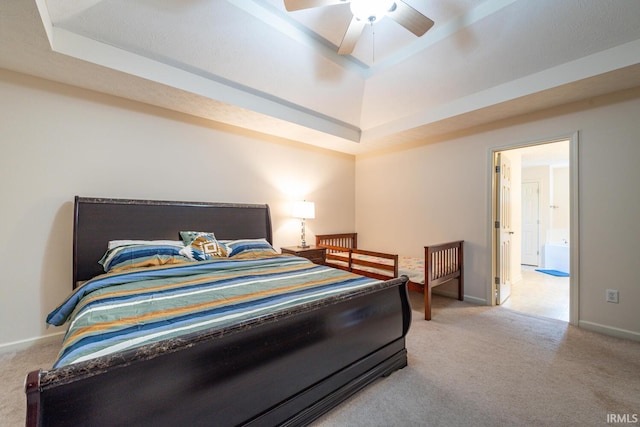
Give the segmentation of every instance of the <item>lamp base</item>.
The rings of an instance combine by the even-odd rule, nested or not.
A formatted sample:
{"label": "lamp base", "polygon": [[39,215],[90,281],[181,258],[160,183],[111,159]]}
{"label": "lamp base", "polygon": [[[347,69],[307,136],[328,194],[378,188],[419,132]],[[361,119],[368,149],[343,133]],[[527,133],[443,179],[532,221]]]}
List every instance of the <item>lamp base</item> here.
{"label": "lamp base", "polygon": [[310,245],[299,245],[296,247],[305,249],[307,248],[310,248]]}

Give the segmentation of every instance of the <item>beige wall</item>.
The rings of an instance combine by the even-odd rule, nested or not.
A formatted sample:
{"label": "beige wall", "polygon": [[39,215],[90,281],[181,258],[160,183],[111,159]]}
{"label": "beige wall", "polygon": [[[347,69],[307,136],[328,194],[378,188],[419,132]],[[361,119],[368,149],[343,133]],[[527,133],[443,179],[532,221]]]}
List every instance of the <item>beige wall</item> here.
{"label": "beige wall", "polygon": [[[316,202],[316,219],[308,221],[308,241],[317,233],[357,230],[362,247],[421,256],[423,244],[456,239],[466,239],[466,299],[484,304],[489,271],[488,224],[488,155],[490,148],[551,139],[580,131],[580,322],[584,327],[640,337],[640,287],[635,268],[639,233],[640,195],[634,184],[640,181],[640,143],[640,99],[636,90],[633,97],[610,97],[532,117],[527,121],[479,131],[475,134],[395,152],[357,158],[262,137],[149,106],[0,70],[0,320],[0,346],[59,332],[54,328],[45,330],[44,317],[70,291],[71,267],[72,200],[74,195],[108,197],[269,203],[272,209],[275,246],[297,244],[300,223],[288,217],[289,201],[304,197]],[[620,305],[603,302],[606,288],[620,289]]]}
{"label": "beige wall", "polygon": [[[640,281],[637,270],[638,242],[640,235],[640,193],[637,188],[640,177],[640,89],[591,100],[498,125],[445,141],[375,155],[359,156],[356,161],[356,224],[361,248],[385,249],[419,257],[425,244],[461,239],[466,240],[466,300],[485,303],[490,276],[489,215],[489,153],[491,149],[564,137],[579,131],[579,202],[580,216],[579,321],[581,326],[640,340]],[[606,288],[619,289],[620,304],[605,303]]]}
{"label": "beige wall", "polygon": [[271,140],[150,106],[0,70],[0,346],[57,332],[55,328],[45,329],[44,318],[71,290],[72,204],[74,195],[105,197],[174,200],[268,203],[271,207],[275,247],[299,243],[299,221],[288,217],[290,201],[302,198],[316,202],[316,219],[307,221],[307,241],[313,241],[315,233],[355,228],[355,161],[353,157],[306,146]]}

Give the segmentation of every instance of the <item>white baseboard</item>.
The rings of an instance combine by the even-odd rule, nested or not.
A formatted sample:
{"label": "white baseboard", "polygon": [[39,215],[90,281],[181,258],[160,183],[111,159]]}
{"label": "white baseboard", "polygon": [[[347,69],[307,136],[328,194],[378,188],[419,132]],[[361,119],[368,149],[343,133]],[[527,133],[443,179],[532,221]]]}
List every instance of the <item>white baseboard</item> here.
{"label": "white baseboard", "polygon": [[[458,297],[457,292],[451,291],[445,291],[434,289],[432,289],[432,294],[457,299]],[[479,298],[466,295],[464,295],[464,301],[467,302],[478,305],[486,305],[486,299]]]}
{"label": "white baseboard", "polygon": [[465,295],[464,297],[464,301],[467,302],[478,305],[488,305],[486,299],[482,298],[478,298],[476,297]]}
{"label": "white baseboard", "polygon": [[448,297],[456,299],[458,298],[457,292],[452,291],[448,291],[438,290],[432,288],[432,295],[436,295]]}
{"label": "white baseboard", "polygon": [[623,329],[617,328],[596,323],[587,321],[579,321],[578,327],[607,335],[630,340],[640,341],[640,333]]}
{"label": "white baseboard", "polygon": [[39,337],[32,338],[6,343],[0,344],[0,353],[23,350],[35,344],[41,344],[49,342],[58,341],[62,342],[61,337],[66,331],[61,331],[55,333]]}

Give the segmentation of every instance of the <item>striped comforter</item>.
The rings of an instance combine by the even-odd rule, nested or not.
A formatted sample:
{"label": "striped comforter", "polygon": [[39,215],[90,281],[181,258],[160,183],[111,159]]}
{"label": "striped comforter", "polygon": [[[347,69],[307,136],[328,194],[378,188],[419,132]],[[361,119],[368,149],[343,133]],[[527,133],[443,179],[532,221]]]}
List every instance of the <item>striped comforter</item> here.
{"label": "striped comforter", "polygon": [[279,255],[247,260],[221,259],[132,270],[126,272],[101,275],[83,284],[47,317],[47,323],[59,326],[68,321],[69,325],[55,368],[185,334],[223,327],[239,322],[373,284],[379,281],[328,267],[316,265],[303,258]]}

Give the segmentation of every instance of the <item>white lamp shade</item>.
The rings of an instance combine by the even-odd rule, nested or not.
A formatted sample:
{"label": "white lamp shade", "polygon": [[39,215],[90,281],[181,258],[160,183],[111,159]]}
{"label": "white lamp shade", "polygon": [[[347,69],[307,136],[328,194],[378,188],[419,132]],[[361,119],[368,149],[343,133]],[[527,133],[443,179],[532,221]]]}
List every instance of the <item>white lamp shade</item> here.
{"label": "white lamp shade", "polygon": [[300,218],[311,219],[315,218],[315,204],[312,202],[303,201],[293,202],[292,211],[292,216],[296,218]]}

